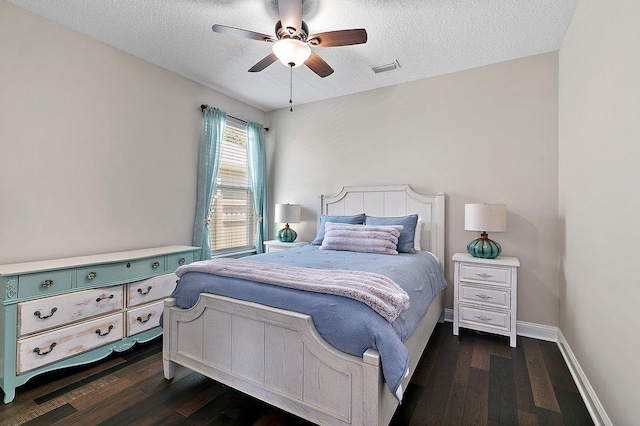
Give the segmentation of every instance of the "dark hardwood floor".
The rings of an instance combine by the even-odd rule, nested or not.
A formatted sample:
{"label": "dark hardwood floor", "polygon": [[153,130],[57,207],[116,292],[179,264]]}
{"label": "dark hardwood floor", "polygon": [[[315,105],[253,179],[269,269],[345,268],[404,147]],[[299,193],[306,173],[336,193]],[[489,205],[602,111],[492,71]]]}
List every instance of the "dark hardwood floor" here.
{"label": "dark hardwood floor", "polygon": [[[438,425],[442,424],[501,425],[584,425],[593,424],[556,344],[518,336],[517,349],[510,348],[506,337],[480,334],[462,329],[460,336],[453,336],[451,323],[438,324],[403,400],[392,421],[393,425]],[[179,367],[173,381],[164,380],[162,371],[161,344],[160,340],[138,346],[126,353],[113,355],[105,361],[86,367],[53,372],[37,377],[18,389],[16,399],[9,405],[0,404],[0,425],[223,425],[299,425],[308,423],[198,374]]]}

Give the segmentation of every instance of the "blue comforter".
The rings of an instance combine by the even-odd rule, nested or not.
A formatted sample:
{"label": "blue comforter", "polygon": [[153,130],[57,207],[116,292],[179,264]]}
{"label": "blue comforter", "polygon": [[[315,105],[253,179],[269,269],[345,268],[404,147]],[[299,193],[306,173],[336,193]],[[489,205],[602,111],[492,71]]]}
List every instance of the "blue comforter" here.
{"label": "blue comforter", "polygon": [[318,246],[308,245],[289,250],[252,256],[247,259],[280,264],[322,269],[361,270],[382,274],[392,279],[410,295],[410,306],[391,324],[365,304],[346,297],[308,292],[238,279],[221,277],[198,272],[189,272],[181,277],[171,297],[175,298],[178,307],[186,309],[195,305],[201,292],[211,293],[311,315],[315,326],[323,338],[330,344],[341,351],[360,357],[369,348],[374,348],[380,353],[384,377],[394,396],[408,367],[409,354],[403,343],[412,333],[434,298],[447,285],[436,259],[425,251],[412,254],[387,255],[326,250],[319,250]]}

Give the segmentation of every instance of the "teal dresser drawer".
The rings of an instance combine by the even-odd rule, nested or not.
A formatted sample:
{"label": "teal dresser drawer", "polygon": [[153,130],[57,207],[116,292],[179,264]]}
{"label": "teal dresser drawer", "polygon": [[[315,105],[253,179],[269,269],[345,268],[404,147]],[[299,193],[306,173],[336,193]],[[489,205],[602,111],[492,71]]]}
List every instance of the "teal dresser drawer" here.
{"label": "teal dresser drawer", "polygon": [[184,252],[186,253],[181,253],[169,255],[168,258],[167,272],[173,272],[180,266],[192,263],[195,259],[194,258],[194,252]]}
{"label": "teal dresser drawer", "polygon": [[19,283],[18,298],[28,298],[36,296],[44,296],[70,290],[73,283],[73,270],[68,270],[50,271],[39,273],[27,274],[19,276]]}
{"label": "teal dresser drawer", "polygon": [[78,268],[77,271],[77,287],[92,287],[112,283],[122,283],[136,280],[158,274],[162,274],[166,269],[164,256],[157,256],[157,257],[100,265]]}

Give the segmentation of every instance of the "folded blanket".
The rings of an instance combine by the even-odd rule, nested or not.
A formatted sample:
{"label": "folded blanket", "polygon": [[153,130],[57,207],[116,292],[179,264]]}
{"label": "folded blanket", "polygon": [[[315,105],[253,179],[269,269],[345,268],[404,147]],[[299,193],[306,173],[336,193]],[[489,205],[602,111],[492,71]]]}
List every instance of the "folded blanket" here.
{"label": "folded blanket", "polygon": [[202,272],[215,275],[243,279],[295,289],[330,294],[352,298],[366,304],[388,321],[393,322],[401,312],[409,307],[409,296],[401,287],[388,277],[377,273],[360,271],[316,269],[275,264],[239,259],[224,258],[207,260],[193,263],[179,267],[175,272],[178,278],[188,272]]}

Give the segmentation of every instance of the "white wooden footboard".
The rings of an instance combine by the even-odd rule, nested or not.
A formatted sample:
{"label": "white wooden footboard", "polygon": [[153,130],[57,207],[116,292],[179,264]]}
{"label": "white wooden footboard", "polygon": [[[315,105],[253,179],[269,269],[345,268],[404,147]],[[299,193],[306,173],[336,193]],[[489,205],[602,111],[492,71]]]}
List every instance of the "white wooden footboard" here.
{"label": "white wooden footboard", "polygon": [[[360,358],[338,351],[327,343],[317,332],[310,316],[216,295],[202,293],[198,302],[193,308],[186,310],[175,307],[175,299],[165,299],[163,351],[164,373],[167,379],[174,378],[176,363],[186,367],[301,417],[319,424],[380,425],[389,422],[398,404],[383,381],[379,353],[371,348]],[[443,307],[442,291],[414,334],[416,343],[407,342],[412,358],[411,375]],[[405,389],[410,376],[403,382]]]}
{"label": "white wooden footboard", "polygon": [[[198,303],[190,310],[175,309],[175,299],[165,299],[164,322],[164,343],[163,352],[165,377],[169,379],[174,376],[175,362],[292,413],[320,424],[377,424],[378,379],[380,375],[377,353],[370,355],[372,365],[367,364],[360,358],[343,353],[328,345],[316,331],[310,316],[210,294],[201,294]],[[373,383],[364,383],[368,379]]]}

